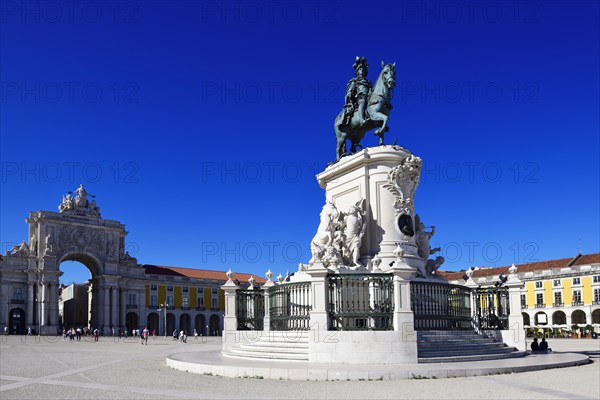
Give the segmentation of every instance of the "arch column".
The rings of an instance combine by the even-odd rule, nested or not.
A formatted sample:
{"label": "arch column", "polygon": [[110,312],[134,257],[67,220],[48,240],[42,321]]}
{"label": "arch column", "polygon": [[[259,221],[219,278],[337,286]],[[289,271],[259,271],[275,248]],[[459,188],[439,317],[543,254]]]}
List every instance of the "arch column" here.
{"label": "arch column", "polygon": [[109,329],[110,323],[110,287],[106,285],[102,289],[103,321],[102,319],[103,327],[103,333],[106,335]]}
{"label": "arch column", "polygon": [[34,322],[33,316],[34,310],[34,287],[33,289],[34,282],[28,281],[28,287],[27,304],[27,308],[26,323],[28,326],[32,326]]}
{"label": "arch column", "polygon": [[126,322],[127,302],[127,291],[125,287],[120,288],[121,294],[119,321],[119,327],[120,327],[124,326]]}
{"label": "arch column", "polygon": [[38,303],[40,307],[40,318],[39,325],[44,328],[47,324],[47,313],[48,315],[47,308],[48,304],[47,297],[47,283],[43,279],[40,283],[40,295],[38,298],[39,302]]}
{"label": "arch column", "polygon": [[48,283],[49,299],[48,309],[49,317],[49,325],[56,326],[58,321],[58,283]]}
{"label": "arch column", "polygon": [[111,328],[115,328],[118,326],[119,318],[119,290],[117,286],[113,286],[111,289],[112,293],[111,310]]}
{"label": "arch column", "polygon": [[9,293],[8,294],[9,288],[7,283],[2,283],[0,293],[0,302],[1,300],[0,309],[0,324],[2,324],[7,327],[9,323],[9,313],[8,309]]}

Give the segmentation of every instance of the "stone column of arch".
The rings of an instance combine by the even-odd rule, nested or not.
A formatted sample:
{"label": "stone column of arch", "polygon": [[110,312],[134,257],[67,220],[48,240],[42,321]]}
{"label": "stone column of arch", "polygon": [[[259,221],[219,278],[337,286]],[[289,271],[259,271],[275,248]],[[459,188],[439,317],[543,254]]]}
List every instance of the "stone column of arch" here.
{"label": "stone column of arch", "polygon": [[127,304],[127,292],[126,287],[121,287],[120,292],[121,290],[121,295],[119,318],[119,325],[117,326],[121,327],[125,326],[127,309],[126,310]]}
{"label": "stone column of arch", "polygon": [[110,323],[110,287],[105,284],[102,289],[102,298],[101,307],[103,310],[103,318],[102,323],[104,334],[108,334]]}
{"label": "stone column of arch", "polygon": [[33,285],[36,283],[32,281],[28,281],[28,287],[27,304],[27,308],[26,323],[28,326],[32,326],[34,320],[33,316],[34,310],[33,312],[34,296],[34,290]]}
{"label": "stone column of arch", "polygon": [[9,326],[9,315],[8,304],[9,300],[8,295],[9,297],[8,290],[8,284],[6,283],[2,283],[2,288],[1,293],[5,294],[0,299],[1,302],[0,307],[0,323],[4,324],[4,326]]}
{"label": "stone column of arch", "polygon": [[88,298],[88,314],[87,318],[88,324],[88,328],[92,328],[93,326],[94,321],[92,321],[92,315],[95,315],[92,310],[93,304],[93,285],[90,279],[90,282],[88,288],[88,294],[87,292]]}
{"label": "stone column of arch", "polygon": [[119,291],[118,286],[114,285],[111,289],[112,294],[111,307],[111,328],[115,328],[118,326],[119,320]]}
{"label": "stone column of arch", "polygon": [[49,298],[48,310],[49,316],[49,325],[56,326],[58,322],[58,285],[55,281],[48,284]]}
{"label": "stone column of arch", "polygon": [[144,323],[144,326],[147,322],[148,309],[142,303],[142,292],[139,288],[136,293],[137,306],[138,316],[138,320],[140,324]]}
{"label": "stone column of arch", "polygon": [[40,318],[39,325],[44,328],[47,324],[47,313],[48,315],[47,308],[48,304],[47,297],[47,284],[42,277],[42,279],[40,282],[40,289],[38,299],[38,306],[41,308],[40,313]]}

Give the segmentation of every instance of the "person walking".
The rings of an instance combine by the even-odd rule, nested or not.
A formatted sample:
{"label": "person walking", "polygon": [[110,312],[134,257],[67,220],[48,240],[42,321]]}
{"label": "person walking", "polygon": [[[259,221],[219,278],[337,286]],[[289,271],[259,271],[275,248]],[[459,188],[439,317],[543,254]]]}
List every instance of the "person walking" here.
{"label": "person walking", "polygon": [[145,326],[142,332],[142,335],[144,342],[145,345],[148,345],[148,339],[150,332],[148,328],[146,327]]}

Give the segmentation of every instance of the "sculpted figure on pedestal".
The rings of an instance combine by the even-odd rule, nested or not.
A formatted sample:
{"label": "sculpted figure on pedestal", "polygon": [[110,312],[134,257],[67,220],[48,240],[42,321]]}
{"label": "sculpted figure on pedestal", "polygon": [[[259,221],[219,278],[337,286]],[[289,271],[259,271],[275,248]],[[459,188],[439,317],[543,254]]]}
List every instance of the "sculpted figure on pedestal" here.
{"label": "sculpted figure on pedestal", "polygon": [[53,243],[53,239],[51,235],[49,233],[45,238],[45,244],[44,255],[53,255],[54,253]]}
{"label": "sculpted figure on pedestal", "polygon": [[438,248],[431,249],[430,241],[431,237],[435,234],[435,226],[431,226],[431,231],[427,232],[425,226],[420,219],[418,213],[415,217],[415,224],[417,228],[416,237],[416,243],[418,247],[418,254],[424,261],[428,260],[429,256],[441,250],[438,246]]}
{"label": "sculpted figure on pedestal", "polygon": [[89,202],[88,202],[87,198],[88,194],[91,197],[95,197],[85,190],[84,186],[85,185],[81,184],[80,185],[75,191],[76,196],[74,202],[75,200],[75,205],[79,207],[88,207]]}
{"label": "sculpted figure on pedestal", "polygon": [[62,202],[59,206],[59,211],[62,212],[68,211],[73,209],[75,204],[74,203],[72,196],[68,194],[64,196]]}
{"label": "sculpted figure on pedestal", "polygon": [[[84,216],[89,216],[97,218],[100,218],[100,210],[95,200],[89,201],[87,197],[96,197],[92,195],[85,189],[83,184],[82,184],[73,192],[68,192],[68,194],[64,196],[62,202],[59,206],[59,210],[61,213],[66,212],[71,212],[77,215]],[[73,198],[72,194],[76,195]]]}
{"label": "sculpted figure on pedestal", "polygon": [[310,266],[317,262],[320,262],[326,267],[336,271],[343,266],[352,269],[365,268],[359,261],[360,257],[360,249],[362,241],[366,228],[366,223],[364,205],[364,201],[362,198],[346,212],[339,212],[335,205],[329,202],[324,206],[321,212],[321,220],[315,236],[311,242],[311,249],[312,257],[308,264]]}
{"label": "sculpted figure on pedestal", "polygon": [[355,205],[353,205],[345,216],[344,221],[345,225],[344,232],[345,241],[344,256],[347,265],[352,265],[358,267],[362,267],[362,264],[359,263],[361,243],[367,226],[365,218],[365,213],[363,209],[363,199]]}
{"label": "sculpted figure on pedestal", "polygon": [[37,241],[34,234],[33,236],[32,234],[30,241],[30,247],[29,245],[30,250],[30,254],[35,255],[37,251]]}
{"label": "sculpted figure on pedestal", "polygon": [[427,260],[425,267],[426,275],[429,276],[433,276],[437,275],[437,272],[445,260],[443,256],[437,256],[435,260],[433,259]]}
{"label": "sculpted figure on pedestal", "polygon": [[8,254],[6,255],[13,255],[22,257],[24,256],[28,256],[29,254],[29,248],[26,242],[24,240],[18,245],[14,245],[12,249],[6,253]]}
{"label": "sculpted figure on pedestal", "polygon": [[[335,119],[334,125],[337,141],[336,151],[337,155],[336,161],[345,156],[356,152],[364,135],[369,131],[376,128],[375,135],[379,137],[379,144],[383,145],[384,135],[389,129],[387,125],[392,106],[391,101],[395,84],[395,64],[386,64],[382,62],[382,70],[374,86],[366,77],[368,72],[367,60],[363,57],[357,57],[353,66],[356,76],[349,81],[346,92],[344,108]],[[350,153],[346,150],[346,139],[351,141]]]}
{"label": "sculpted figure on pedestal", "polygon": [[323,207],[320,216],[320,223],[318,227],[317,232],[311,242],[311,249],[312,257],[308,264],[311,265],[317,262],[321,262],[327,248],[333,244],[334,236],[339,215],[339,212],[333,203],[327,202]]}

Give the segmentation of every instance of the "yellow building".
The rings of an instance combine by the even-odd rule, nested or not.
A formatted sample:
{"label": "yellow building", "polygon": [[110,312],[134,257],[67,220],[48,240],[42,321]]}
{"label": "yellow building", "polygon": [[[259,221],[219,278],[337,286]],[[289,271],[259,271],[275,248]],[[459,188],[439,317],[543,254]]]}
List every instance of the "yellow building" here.
{"label": "yellow building", "polygon": [[[195,330],[199,335],[219,335],[222,331],[225,306],[224,291],[220,288],[227,280],[224,271],[218,271],[151,265],[143,265],[147,282],[145,289],[145,323],[151,331],[155,330],[159,335],[170,335],[176,330],[185,330],[188,335],[193,335]],[[127,303],[132,305],[132,311],[126,314],[126,324],[129,329],[140,326],[137,313],[135,303]],[[250,274],[236,274],[236,278],[243,282],[248,282]],[[256,284],[262,284],[266,280],[259,278],[255,278]]]}
{"label": "yellow building", "polygon": [[[524,283],[521,296],[521,305],[524,325],[529,326],[569,328],[573,325],[600,325],[600,253],[583,255],[579,254],[575,257],[516,265],[518,269],[517,275]],[[491,285],[498,281],[501,274],[508,275],[508,266],[504,267],[490,268],[483,267],[476,269],[473,275],[473,279],[482,286]],[[466,278],[464,270],[459,272],[442,272],[443,277],[451,283],[465,284]]]}

